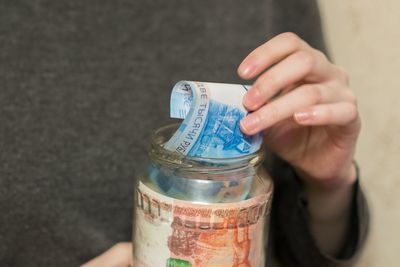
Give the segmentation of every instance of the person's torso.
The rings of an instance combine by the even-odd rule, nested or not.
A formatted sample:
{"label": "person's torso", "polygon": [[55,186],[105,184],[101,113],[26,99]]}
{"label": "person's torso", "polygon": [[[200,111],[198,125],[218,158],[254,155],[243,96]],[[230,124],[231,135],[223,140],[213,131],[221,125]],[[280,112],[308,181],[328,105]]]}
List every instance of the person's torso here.
{"label": "person's torso", "polygon": [[[308,32],[305,25],[312,26],[309,19],[301,27],[301,14],[286,11],[284,7],[297,1],[230,1],[224,0],[186,1],[180,0],[158,1],[5,1],[0,4],[0,157],[0,262],[2,266],[71,266],[79,264],[102,251],[115,242],[130,239],[133,181],[136,175],[145,170],[150,132],[169,122],[169,97],[173,84],[181,79],[222,82],[239,82],[235,69],[246,54],[276,33],[287,30]],[[298,7],[306,7],[305,1],[298,1]]]}

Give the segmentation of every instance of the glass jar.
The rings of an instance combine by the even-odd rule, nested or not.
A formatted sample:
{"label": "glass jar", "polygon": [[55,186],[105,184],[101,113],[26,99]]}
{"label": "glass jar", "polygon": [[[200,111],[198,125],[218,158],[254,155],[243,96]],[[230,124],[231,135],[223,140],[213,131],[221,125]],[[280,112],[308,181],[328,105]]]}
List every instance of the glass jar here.
{"label": "glass jar", "polygon": [[273,188],[272,181],[265,171],[260,166],[263,160],[264,153],[262,149],[255,153],[242,157],[225,159],[199,158],[188,157],[166,150],[163,146],[177,129],[178,125],[170,125],[159,129],[153,134],[150,155],[151,163],[148,169],[148,173],[138,179],[135,192],[133,231],[133,250],[134,266],[159,267],[163,266],[172,267],[189,266],[196,267],[205,266],[209,267],[234,266],[264,266],[266,248],[268,237],[268,227]]}

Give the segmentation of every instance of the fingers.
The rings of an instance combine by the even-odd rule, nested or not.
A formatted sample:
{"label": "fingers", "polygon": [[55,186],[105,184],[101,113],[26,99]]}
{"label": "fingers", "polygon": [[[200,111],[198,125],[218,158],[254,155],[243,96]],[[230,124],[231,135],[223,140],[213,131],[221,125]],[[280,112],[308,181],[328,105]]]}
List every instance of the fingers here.
{"label": "fingers", "polygon": [[333,81],[341,86],[347,86],[348,79],[346,73],[343,69],[332,64],[322,52],[314,49],[296,35],[292,33],[284,33],[279,35],[257,48],[245,58],[239,67],[238,72],[244,78],[253,78],[260,75],[251,88],[244,97],[243,103],[246,108],[251,111],[256,110],[269,101],[283,89],[293,87],[293,84],[316,83],[330,82]]}
{"label": "fingers", "polygon": [[344,102],[329,104],[322,104],[309,107],[303,110],[298,111],[294,115],[296,122],[302,125],[335,125],[340,126],[347,125],[354,121],[358,118],[358,113],[356,105],[354,103]]}
{"label": "fingers", "polygon": [[310,52],[300,51],[289,56],[260,76],[249,91],[245,94],[243,101],[244,106],[249,110],[256,110],[268,101],[282,89],[299,82],[299,81],[311,83],[322,82],[329,80],[333,73],[331,65],[327,60],[320,59],[315,55]]}
{"label": "fingers", "polygon": [[347,89],[348,79],[346,72],[341,68],[331,63],[322,52],[315,50],[293,33],[285,33],[277,36],[254,50],[243,61],[237,71],[242,78],[249,79],[259,76],[251,88],[245,95],[243,99],[243,104],[251,113],[241,121],[241,129],[246,134],[251,135],[270,127],[279,122],[297,115],[293,118],[300,124],[307,125],[322,125],[326,124],[340,125],[346,122],[351,122],[354,115],[358,116],[355,95]]}
{"label": "fingers", "polygon": [[82,267],[126,267],[131,266],[132,258],[132,247],[131,243],[118,243],[108,250],[102,254],[81,266]]}
{"label": "fingers", "polygon": [[241,127],[243,132],[249,135],[254,134],[290,117],[298,111],[306,109],[308,107],[323,103],[348,102],[355,104],[355,98],[351,91],[346,89],[333,89],[322,84],[308,84],[299,87],[260,108],[260,109],[250,114],[241,121]]}
{"label": "fingers", "polygon": [[262,72],[267,68],[280,61],[289,55],[293,53],[302,49],[309,49],[310,47],[300,38],[296,34],[292,33],[284,33],[279,35],[278,35],[259,47],[252,51],[243,61],[240,65],[238,69],[238,73],[242,78],[247,79],[251,79],[258,75]]}

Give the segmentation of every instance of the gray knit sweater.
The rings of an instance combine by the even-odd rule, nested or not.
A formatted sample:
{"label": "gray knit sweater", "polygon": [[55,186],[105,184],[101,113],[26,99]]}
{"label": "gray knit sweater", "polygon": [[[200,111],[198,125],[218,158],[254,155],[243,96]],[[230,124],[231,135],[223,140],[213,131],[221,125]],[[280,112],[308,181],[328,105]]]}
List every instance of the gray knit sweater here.
{"label": "gray knit sweater", "polygon": [[[309,0],[126,0],[101,1],[1,0],[0,7],[0,266],[77,266],[105,250],[115,242],[130,240],[131,230],[133,181],[136,175],[144,170],[147,160],[146,151],[150,132],[168,122],[169,95],[172,85],[180,79],[240,83],[235,69],[246,54],[275,34],[286,31],[294,31],[317,48],[325,51],[316,2]],[[307,230],[306,200],[302,198],[301,187],[288,165],[271,156],[271,173],[277,178],[271,246],[275,248],[272,254],[287,266],[342,266],[319,251]],[[341,258],[353,259],[363,241],[367,222],[365,201],[356,186],[351,233]]]}

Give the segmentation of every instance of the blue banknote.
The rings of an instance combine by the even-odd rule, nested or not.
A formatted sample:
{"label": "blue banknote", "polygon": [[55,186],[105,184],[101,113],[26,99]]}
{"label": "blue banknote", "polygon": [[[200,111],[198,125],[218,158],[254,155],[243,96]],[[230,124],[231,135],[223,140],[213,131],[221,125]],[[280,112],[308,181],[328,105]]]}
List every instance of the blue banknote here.
{"label": "blue banknote", "polygon": [[210,83],[186,81],[182,81],[177,83],[173,89],[171,97],[171,117],[176,118],[184,119],[177,131],[165,145],[166,149],[177,152],[184,155],[195,157],[220,158],[232,158],[247,155],[255,152],[260,149],[262,138],[261,134],[250,136],[244,135],[240,130],[239,124],[241,119],[247,115],[247,111],[242,104],[242,99],[245,93],[248,89],[248,86],[233,84]]}

